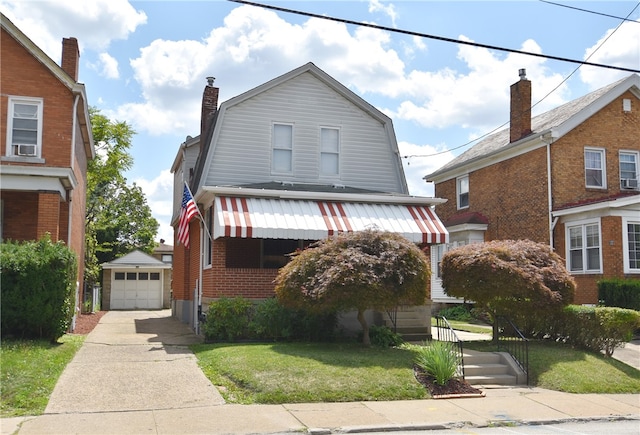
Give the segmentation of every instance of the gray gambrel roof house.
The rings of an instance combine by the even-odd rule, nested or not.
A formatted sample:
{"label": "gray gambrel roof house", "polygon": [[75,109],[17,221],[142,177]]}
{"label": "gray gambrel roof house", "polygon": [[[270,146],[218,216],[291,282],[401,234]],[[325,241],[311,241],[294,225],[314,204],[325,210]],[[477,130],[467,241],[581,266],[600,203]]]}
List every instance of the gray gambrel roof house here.
{"label": "gray gambrel roof house", "polygon": [[514,142],[510,142],[510,131],[508,127],[487,137],[436,171],[424,177],[426,181],[440,182],[454,177],[467,170],[467,166],[474,165],[483,166],[482,160],[492,158],[491,164],[495,163],[496,155],[525,148],[532,142],[537,145],[541,144],[540,137],[549,136],[555,140],[565,135],[620,95],[629,89],[640,97],[640,76],[635,73],[627,77],[537,116],[531,118],[531,134]]}

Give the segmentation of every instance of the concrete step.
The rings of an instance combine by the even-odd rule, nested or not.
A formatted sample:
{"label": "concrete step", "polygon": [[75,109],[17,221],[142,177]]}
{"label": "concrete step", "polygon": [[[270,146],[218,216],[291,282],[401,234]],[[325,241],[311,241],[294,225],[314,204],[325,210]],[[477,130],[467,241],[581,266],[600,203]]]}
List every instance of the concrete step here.
{"label": "concrete step", "polygon": [[506,374],[496,375],[481,375],[467,376],[465,373],[465,380],[470,384],[475,386],[482,385],[517,385],[517,377],[513,375]]}
{"label": "concrete step", "polygon": [[470,365],[465,362],[464,368],[465,370],[465,377],[470,376],[490,376],[508,374],[509,372],[509,368],[507,365],[498,363],[492,364],[483,364],[475,365],[477,364]]}
{"label": "concrete step", "polygon": [[500,354],[491,352],[476,352],[470,353],[466,348],[463,352],[463,354],[465,365],[471,365],[494,364],[499,364],[502,362],[502,358]]}

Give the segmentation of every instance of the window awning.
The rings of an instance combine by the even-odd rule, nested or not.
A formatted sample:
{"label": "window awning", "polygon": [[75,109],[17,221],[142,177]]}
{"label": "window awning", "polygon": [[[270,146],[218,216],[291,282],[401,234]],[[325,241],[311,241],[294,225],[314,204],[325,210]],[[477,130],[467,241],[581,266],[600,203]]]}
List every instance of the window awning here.
{"label": "window awning", "polygon": [[448,243],[448,233],[445,227],[429,206],[371,203],[324,201],[242,197],[216,196],[214,204],[214,219],[213,238],[227,237],[250,238],[320,240],[341,232],[359,231],[371,228],[398,233],[416,243],[426,243],[431,244]]}

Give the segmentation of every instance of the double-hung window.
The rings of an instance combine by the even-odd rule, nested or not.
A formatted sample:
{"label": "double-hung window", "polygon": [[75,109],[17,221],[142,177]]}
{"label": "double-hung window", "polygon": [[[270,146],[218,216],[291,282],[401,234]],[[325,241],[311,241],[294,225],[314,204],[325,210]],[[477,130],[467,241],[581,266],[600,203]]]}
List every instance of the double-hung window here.
{"label": "double-hung window", "polygon": [[42,136],[42,109],[43,103],[42,99],[15,97],[9,97],[9,101],[7,125],[7,155],[19,157],[39,157],[41,154]]}
{"label": "double-hung window", "polygon": [[639,153],[634,151],[620,151],[619,156],[619,164],[621,184],[621,188],[626,189],[638,189],[638,169]]}
{"label": "double-hung window", "polygon": [[273,123],[272,148],[273,152],[272,157],[272,173],[292,173],[293,151],[293,125],[289,124],[281,124]]}
{"label": "double-hung window", "polygon": [[457,185],[457,209],[469,208],[469,179],[468,174],[464,176],[458,177],[456,181]]}
{"label": "double-hung window", "polygon": [[338,128],[320,128],[320,174],[323,176],[334,176],[339,174],[339,152],[340,146],[339,139],[340,137]]}
{"label": "double-hung window", "polygon": [[606,188],[605,154],[605,150],[598,148],[585,148],[584,153],[585,177],[585,185],[589,188]]}
{"label": "double-hung window", "polygon": [[630,218],[623,218],[623,225],[624,273],[640,273],[640,219]]}
{"label": "double-hung window", "polygon": [[567,259],[569,271],[573,273],[601,273],[601,248],[600,225],[599,220],[576,225],[574,224],[568,224],[567,229]]}

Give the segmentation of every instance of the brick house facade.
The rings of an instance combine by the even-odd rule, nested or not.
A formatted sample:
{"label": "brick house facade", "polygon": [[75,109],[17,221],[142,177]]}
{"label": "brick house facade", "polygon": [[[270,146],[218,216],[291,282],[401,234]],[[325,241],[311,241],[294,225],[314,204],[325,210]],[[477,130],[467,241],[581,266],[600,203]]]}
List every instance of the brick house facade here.
{"label": "brick house facade", "polygon": [[[315,241],[343,231],[357,231],[371,226],[403,234],[427,250],[430,244],[446,242],[448,234],[432,208],[444,200],[409,196],[391,120],[313,64],[309,63],[218,105],[218,91],[211,78],[203,93],[201,133],[197,138],[186,137],[171,168],[174,175],[174,255],[173,274],[174,316],[196,327],[199,308],[206,309],[210,301],[225,297],[242,296],[255,302],[275,296],[273,279],[288,259],[286,255]],[[185,183],[189,186],[202,216],[189,223],[189,248],[179,242],[177,229]],[[421,326],[430,334],[430,323],[423,307],[415,307]],[[367,315],[370,321],[376,314],[370,311]],[[343,318],[345,330],[350,319]]]}
{"label": "brick house facade", "polygon": [[[637,185],[640,162],[640,78],[635,74],[533,118],[518,118],[519,113],[529,113],[531,82],[522,75],[520,81],[512,86],[512,130],[504,130],[486,138],[425,179],[435,183],[435,195],[450,200],[436,208],[450,232],[452,242],[467,243],[464,231],[457,231],[466,216],[483,216],[485,224],[480,230],[483,237],[476,241],[502,239],[526,239],[549,244],[564,258],[578,285],[575,304],[594,304],[598,303],[597,280],[607,277],[640,278],[640,192]],[[523,87],[530,90],[523,96],[519,94]]]}
{"label": "brick house facade", "polygon": [[64,38],[62,42],[62,66],[58,65],[20,31],[12,22],[2,15],[0,42],[1,51],[0,96],[0,180],[2,187],[0,194],[1,240],[36,240],[49,232],[53,241],[64,241],[78,257],[78,290],[82,288],[84,267],[86,188],[87,161],[95,156],[85,87],[78,81],[79,54],[78,43],[75,38]]}

